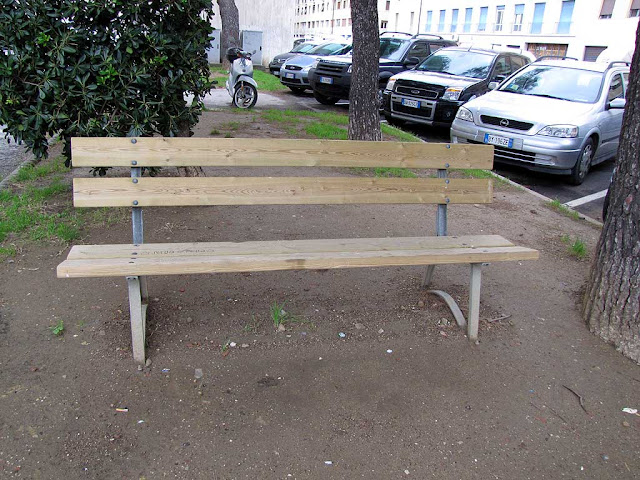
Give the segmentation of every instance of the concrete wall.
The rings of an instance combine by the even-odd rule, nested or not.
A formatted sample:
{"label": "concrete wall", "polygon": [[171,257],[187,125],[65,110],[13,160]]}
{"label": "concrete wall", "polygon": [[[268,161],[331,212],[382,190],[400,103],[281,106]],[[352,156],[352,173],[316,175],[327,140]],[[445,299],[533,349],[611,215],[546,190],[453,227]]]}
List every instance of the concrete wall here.
{"label": "concrete wall", "polygon": [[[254,30],[263,32],[262,65],[266,66],[275,55],[291,50],[294,38],[293,27],[295,11],[295,0],[235,0],[239,13],[239,20],[240,30]],[[212,23],[215,28],[220,29],[221,25],[217,2],[214,2],[215,17]]]}

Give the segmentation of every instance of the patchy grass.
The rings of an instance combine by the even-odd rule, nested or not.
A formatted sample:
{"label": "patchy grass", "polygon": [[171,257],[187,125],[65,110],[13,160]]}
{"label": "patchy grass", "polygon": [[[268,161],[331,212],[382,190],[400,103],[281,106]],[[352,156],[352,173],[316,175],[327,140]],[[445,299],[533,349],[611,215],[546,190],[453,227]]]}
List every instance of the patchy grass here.
{"label": "patchy grass", "polygon": [[569,235],[565,234],[561,236],[561,241],[566,244],[568,248],[568,252],[573,256],[579,259],[583,259],[587,257],[588,253],[587,247],[583,240],[578,237],[572,239]]}
{"label": "patchy grass", "polygon": [[221,128],[234,131],[238,130],[242,125],[241,122],[233,121],[231,122],[227,122],[223,124],[220,125]]}
{"label": "patchy grass", "polygon": [[65,171],[64,161],[63,157],[56,157],[53,161],[40,165],[27,165],[21,168],[14,179],[15,182],[32,182],[37,179],[43,178],[54,173],[60,173]]}
{"label": "patchy grass", "polygon": [[[348,127],[349,119],[348,115],[332,112],[318,112],[303,110],[279,110],[271,109],[261,112],[262,119],[269,122],[280,124],[291,136],[296,137],[300,134],[300,127],[307,135],[321,139],[347,140],[348,136]],[[372,171],[376,177],[393,177],[412,178],[417,176],[413,171],[401,168],[380,168],[368,169],[356,168],[355,171]],[[390,126],[382,124],[383,134],[391,136],[400,141],[406,141],[419,142],[418,138],[411,134]]]}
{"label": "patchy grass", "polygon": [[[287,90],[288,88],[281,83],[279,78],[267,72],[254,68],[254,72],[253,77],[258,85],[258,95],[260,91],[266,91],[270,92]],[[218,80],[218,87],[224,88],[225,79],[229,72],[221,66],[211,66],[210,70],[215,78]]]}
{"label": "patchy grass", "polygon": [[220,135],[221,132],[217,129],[215,129],[215,128],[211,130],[210,135]]}
{"label": "patchy grass", "polygon": [[574,220],[580,220],[580,216],[578,212],[571,209],[562,204],[559,200],[556,199],[545,203],[545,205],[549,208],[570,218]]}

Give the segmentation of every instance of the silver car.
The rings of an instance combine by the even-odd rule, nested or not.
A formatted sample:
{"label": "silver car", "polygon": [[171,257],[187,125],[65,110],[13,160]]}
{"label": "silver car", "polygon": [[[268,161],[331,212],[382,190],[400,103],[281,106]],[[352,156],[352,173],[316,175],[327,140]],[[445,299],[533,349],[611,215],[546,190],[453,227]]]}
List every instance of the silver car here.
{"label": "silver car", "polygon": [[350,43],[346,42],[327,42],[316,46],[305,54],[296,56],[285,61],[281,68],[279,75],[282,84],[290,88],[293,93],[301,93],[310,88],[308,77],[309,71],[317,61],[321,57],[333,55],[343,55],[349,53],[352,47]]}
{"label": "silver car", "polygon": [[494,162],[520,165],[532,170],[568,175],[570,183],[578,185],[583,182],[591,166],[615,156],[617,152],[629,72],[628,64],[623,62],[602,64],[566,59],[548,59],[542,58],[520,70],[492,91],[467,103],[459,109],[451,129],[451,142],[456,143],[482,143],[495,145]]}

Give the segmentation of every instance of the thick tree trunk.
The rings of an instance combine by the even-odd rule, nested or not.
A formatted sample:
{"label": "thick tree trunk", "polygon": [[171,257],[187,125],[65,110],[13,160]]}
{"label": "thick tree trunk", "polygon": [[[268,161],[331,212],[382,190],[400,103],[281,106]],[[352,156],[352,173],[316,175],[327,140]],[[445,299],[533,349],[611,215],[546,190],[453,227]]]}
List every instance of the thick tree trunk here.
{"label": "thick tree trunk", "polygon": [[610,189],[610,203],[606,220],[598,244],[596,256],[587,288],[584,305],[584,317],[590,330],[614,346],[625,355],[640,363],[640,138],[640,35],[640,24],[636,36],[636,49],[633,57],[626,101],[626,106],[615,172]]}
{"label": "thick tree trunk", "polygon": [[379,38],[377,0],[351,0],[352,29],[353,37],[353,58],[350,94],[349,130],[348,134],[349,139],[381,141],[380,119],[378,105],[379,69]]}
{"label": "thick tree trunk", "polygon": [[229,47],[241,47],[239,35],[239,16],[238,9],[235,4],[235,0],[218,0],[220,14],[222,26],[220,44],[221,42],[221,54],[223,66],[228,67],[229,63],[226,57],[226,52]]}
{"label": "thick tree trunk", "polygon": [[[181,176],[186,177],[191,177],[206,176],[202,168],[203,167],[186,166],[188,167],[178,167],[178,170]],[[190,128],[189,120],[183,120],[179,122],[179,127],[177,137],[190,137],[193,133]]]}

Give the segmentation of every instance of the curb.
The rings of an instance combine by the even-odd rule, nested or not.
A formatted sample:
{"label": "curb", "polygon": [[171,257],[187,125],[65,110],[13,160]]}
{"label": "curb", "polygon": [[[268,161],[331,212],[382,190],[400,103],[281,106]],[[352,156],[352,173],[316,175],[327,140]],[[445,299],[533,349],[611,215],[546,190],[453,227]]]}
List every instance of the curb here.
{"label": "curb", "polygon": [[33,165],[37,163],[37,159],[32,154],[32,157],[24,161],[19,165],[6,177],[0,181],[0,191],[7,186],[17,175],[20,169],[24,167],[29,165]]}
{"label": "curb", "polygon": [[[489,171],[491,175],[509,184],[525,191],[543,201],[548,202],[552,202],[552,199],[519,184],[507,178],[493,172],[494,171]],[[586,221],[586,222],[598,227],[603,227],[603,223],[591,217],[587,216],[576,210],[563,204],[566,209],[577,214],[580,219]]]}

